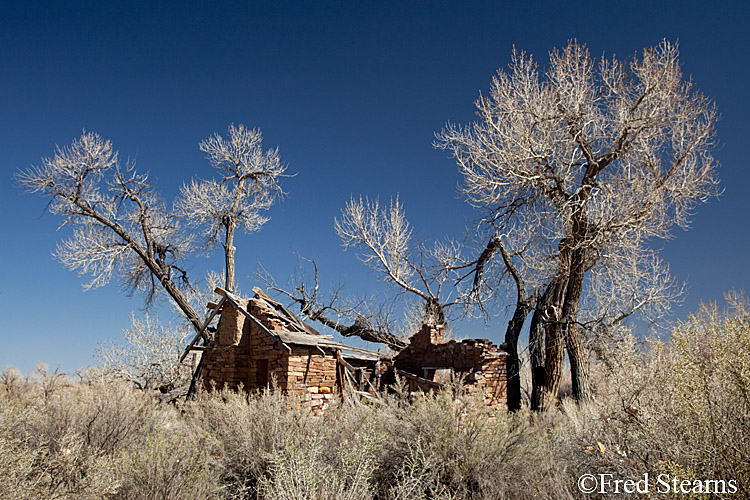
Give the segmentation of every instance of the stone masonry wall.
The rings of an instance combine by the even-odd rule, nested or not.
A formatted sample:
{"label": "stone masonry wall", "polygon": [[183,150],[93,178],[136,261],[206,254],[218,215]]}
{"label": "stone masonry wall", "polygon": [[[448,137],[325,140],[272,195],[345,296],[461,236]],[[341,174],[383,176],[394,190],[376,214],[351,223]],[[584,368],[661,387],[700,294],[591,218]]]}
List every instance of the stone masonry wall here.
{"label": "stone masonry wall", "polygon": [[288,359],[288,372],[285,386],[288,394],[297,394],[300,398],[301,405],[312,409],[321,411],[326,409],[330,400],[333,396],[336,384],[336,359],[330,355],[323,356],[317,349],[304,346],[292,346],[292,352]]}
{"label": "stone masonry wall", "polygon": [[[318,413],[326,408],[336,385],[336,358],[330,353],[322,354],[316,347],[292,345],[290,354],[230,304],[222,309],[214,342],[204,352],[204,387],[209,388],[213,385],[220,388],[227,385],[236,389],[241,384],[246,390],[253,391],[269,386],[275,381],[276,387],[290,394],[300,395],[300,404]],[[284,330],[284,325],[262,301],[255,299],[243,299],[237,303],[249,312],[270,330]]]}
{"label": "stone masonry wall", "polygon": [[394,357],[393,364],[397,368],[424,378],[435,380],[430,373],[444,369],[451,369],[455,372],[464,375],[464,388],[470,392],[481,392],[487,405],[506,405],[506,353],[486,339],[472,339],[460,341],[451,340],[445,343],[443,328],[424,325],[421,330],[410,339],[410,345]]}
{"label": "stone masonry wall", "polygon": [[[214,342],[208,345],[203,354],[203,362],[204,366],[203,379],[204,387],[209,388],[214,385],[219,389],[225,385],[236,388],[241,384],[248,389],[252,387],[254,380],[250,380],[250,324],[240,312],[230,305],[226,305],[222,309]],[[240,300],[240,306],[247,307],[248,300]]]}

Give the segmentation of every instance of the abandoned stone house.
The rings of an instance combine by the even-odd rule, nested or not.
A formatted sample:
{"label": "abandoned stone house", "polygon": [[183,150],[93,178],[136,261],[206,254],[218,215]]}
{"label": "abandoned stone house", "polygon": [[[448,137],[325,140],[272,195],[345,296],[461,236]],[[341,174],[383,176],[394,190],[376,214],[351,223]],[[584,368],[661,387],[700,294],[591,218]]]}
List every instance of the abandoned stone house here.
{"label": "abandoned stone house", "polygon": [[328,336],[322,335],[265,293],[256,288],[254,298],[243,299],[220,289],[216,291],[224,295],[219,303],[208,305],[219,319],[211,342],[202,348],[203,363],[203,386],[207,388],[228,386],[253,391],[269,387],[274,387],[287,393],[299,395],[302,405],[317,411],[324,410],[333,393],[344,389],[344,384],[349,384],[356,392],[376,392],[369,379],[377,376],[379,365],[378,353],[335,342]]}
{"label": "abandoned stone house", "polygon": [[405,378],[411,390],[421,390],[438,388],[456,376],[460,376],[462,385],[467,392],[481,394],[486,405],[506,405],[506,363],[507,353],[485,339],[474,339],[445,341],[445,329],[443,325],[437,327],[424,324],[421,330],[410,338],[410,344],[402,351],[395,355],[392,361],[395,372]]}
{"label": "abandoned stone house", "polygon": [[411,338],[408,348],[391,357],[333,341],[331,336],[322,335],[260,289],[254,288],[254,298],[244,299],[217,288],[222,297],[218,303],[209,304],[212,313],[206,321],[207,327],[215,316],[219,317],[212,340],[202,347],[195,346],[198,336],[185,350],[198,349],[202,350],[203,384],[205,388],[228,386],[253,391],[272,386],[289,394],[298,395],[302,405],[318,412],[325,410],[334,394],[351,392],[367,397],[373,397],[388,384],[380,382],[394,380],[396,375],[404,379],[411,391],[426,391],[438,389],[455,375],[460,375],[464,388],[469,392],[482,394],[487,405],[505,405],[506,374],[505,369],[506,353],[487,340],[444,341],[444,327],[425,326]]}

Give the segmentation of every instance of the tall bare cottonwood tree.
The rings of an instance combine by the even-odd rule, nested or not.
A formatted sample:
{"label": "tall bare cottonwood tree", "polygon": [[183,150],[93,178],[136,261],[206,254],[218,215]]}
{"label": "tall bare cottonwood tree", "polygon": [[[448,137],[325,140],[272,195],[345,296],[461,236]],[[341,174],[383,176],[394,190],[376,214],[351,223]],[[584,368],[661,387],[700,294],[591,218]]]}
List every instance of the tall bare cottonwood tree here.
{"label": "tall bare cottonwood tree", "polygon": [[15,178],[23,189],[49,198],[48,210],[64,219],[61,226],[73,226],[73,234],[57,247],[56,256],[64,266],[91,278],[84,288],[98,287],[106,284],[116,275],[126,291],[145,293],[148,303],[163,290],[170,296],[195,329],[201,329],[202,319],[183,293],[189,285],[187,273],[178,263],[191,248],[191,236],[183,232],[179,219],[168,211],[165,204],[156,193],[146,174],[138,174],[132,162],[122,166],[111,142],[94,133],[84,132],[80,138],[73,141],[69,147],[58,148],[51,158],[43,158],[40,165],[17,172]]}
{"label": "tall bare cottonwood tree", "polygon": [[177,211],[193,225],[202,228],[208,246],[212,247],[221,241],[225,255],[225,289],[235,291],[235,250],[234,241],[237,227],[249,232],[257,231],[270,219],[262,214],[271,207],[278,196],[283,195],[279,182],[287,167],[281,162],[277,148],[263,151],[261,131],[255,128],[249,129],[242,124],[229,126],[227,140],[216,134],[200,143],[200,148],[206,155],[211,164],[221,176],[220,180],[194,180],[182,187],[180,196],[176,203]]}
{"label": "tall bare cottonwood tree", "polygon": [[[525,231],[533,235],[525,249],[526,273],[542,283],[533,311],[530,338],[534,390],[532,406],[544,408],[557,393],[561,377],[564,348],[568,350],[575,398],[582,402],[590,397],[587,374],[588,358],[580,337],[585,333],[578,315],[587,275],[609,282],[610,296],[630,302],[620,315],[642,308],[642,301],[657,303],[661,296],[645,290],[669,289],[669,278],[635,284],[631,298],[618,289],[617,277],[633,263],[621,256],[653,254],[643,272],[653,272],[652,266],[658,264],[657,274],[665,272],[655,252],[649,249],[649,240],[671,237],[672,226],[687,228],[693,208],[718,193],[717,163],[713,157],[717,112],[713,103],[694,89],[692,81],[683,79],[676,46],[665,41],[624,63],[614,58],[593,60],[585,46],[572,42],[562,50],[552,50],[548,69],[542,74],[531,57],[514,50],[509,70],[499,70],[492,81],[489,96],[481,95],[476,102],[478,120],[468,127],[448,126],[438,137],[437,146],[451,151],[464,178],[462,190],[468,202],[480,209],[492,227]],[[600,283],[589,293],[597,293],[608,288]],[[674,295],[666,292],[661,297],[667,301]]]}

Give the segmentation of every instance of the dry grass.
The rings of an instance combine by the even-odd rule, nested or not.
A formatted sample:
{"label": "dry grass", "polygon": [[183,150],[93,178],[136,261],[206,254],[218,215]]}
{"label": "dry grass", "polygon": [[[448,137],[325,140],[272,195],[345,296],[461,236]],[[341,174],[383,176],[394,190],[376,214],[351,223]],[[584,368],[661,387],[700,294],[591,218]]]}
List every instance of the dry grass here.
{"label": "dry grass", "polygon": [[555,499],[586,498],[576,489],[576,479],[583,473],[614,473],[617,477],[638,479],[644,474],[667,473],[680,479],[733,478],[738,486],[737,498],[750,496],[750,320],[743,306],[723,314],[708,308],[678,327],[669,342],[640,345],[628,336],[611,348],[607,364],[595,365],[596,403],[582,409],[565,400],[558,411],[536,416],[524,411],[514,415],[494,414],[477,400],[455,391],[410,399],[398,390],[377,404],[351,401],[335,404],[324,417],[315,417],[294,408],[294,401],[272,392],[251,397],[228,391],[206,394],[181,406],[158,405],[151,396],[123,383],[91,377],[72,385],[62,377],[41,372],[30,379],[8,369],[0,377],[0,498],[257,499],[279,500],[294,499]]}

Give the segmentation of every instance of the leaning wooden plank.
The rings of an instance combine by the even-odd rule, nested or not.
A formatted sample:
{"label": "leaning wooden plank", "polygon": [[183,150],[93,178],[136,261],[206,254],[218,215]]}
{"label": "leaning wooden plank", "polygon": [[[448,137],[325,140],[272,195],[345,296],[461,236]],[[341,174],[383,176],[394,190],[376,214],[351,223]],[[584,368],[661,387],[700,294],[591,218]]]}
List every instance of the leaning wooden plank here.
{"label": "leaning wooden plank", "polygon": [[360,396],[372,401],[376,401],[370,393],[363,391],[354,391],[354,393]]}
{"label": "leaning wooden plank", "polygon": [[198,389],[198,384],[201,379],[203,370],[203,358],[201,357],[191,379],[190,385],[187,392],[186,396],[186,400],[190,399],[194,395]]}
{"label": "leaning wooden plank", "polygon": [[[347,346],[333,342],[323,337],[299,332],[293,332],[274,330],[273,333],[283,342],[289,345],[299,345],[312,346],[321,350],[324,348],[349,350]],[[371,352],[364,354],[351,354],[347,352],[344,356],[349,357],[354,357],[358,359],[377,360],[378,356],[377,353]]]}
{"label": "leaning wooden plank", "polygon": [[326,345],[325,340],[320,337],[299,332],[275,331],[275,334],[279,336],[284,342],[287,342],[304,345]]}
{"label": "leaning wooden plank", "polygon": [[343,366],[349,370],[350,370],[354,371],[355,369],[352,365],[347,362],[342,356],[340,359],[340,361]]}
{"label": "leaning wooden plank", "polygon": [[359,388],[359,384],[358,384],[356,379],[352,372],[352,368],[351,365],[345,364],[344,363],[344,367],[348,382],[354,391],[354,387],[355,387]]}
{"label": "leaning wooden plank", "polygon": [[319,345],[328,347],[341,349],[362,354],[371,355],[374,359],[378,359],[380,357],[377,352],[361,348],[351,346],[333,341],[320,339]]}
{"label": "leaning wooden plank", "polygon": [[205,336],[204,332],[213,319],[220,310],[226,299],[224,296],[218,303],[216,308],[212,309],[204,323],[201,328],[182,354],[180,358],[180,362],[183,361],[190,351],[194,347],[196,342],[202,337],[207,341],[208,340]]}
{"label": "leaning wooden plank", "polygon": [[338,384],[341,397],[344,398],[344,393],[345,395],[344,388],[345,390],[344,383],[344,377],[345,379],[344,370],[345,370],[343,364],[341,363],[342,359],[340,350],[336,350],[336,356],[337,362],[336,366],[337,374],[337,384]]}
{"label": "leaning wooden plank", "polygon": [[278,331],[274,331],[274,335],[282,342],[288,345],[318,346],[318,343],[313,341],[292,337],[288,332]]}
{"label": "leaning wooden plank", "polygon": [[239,298],[233,294],[219,287],[215,289],[216,292],[224,295],[224,296],[229,302],[231,304],[270,338],[276,342],[282,349],[288,353],[291,353],[291,348],[282,341],[278,336],[274,334],[254,316],[248,311],[239,305],[237,301]]}
{"label": "leaning wooden plank", "polygon": [[379,400],[380,398],[378,391],[368,378],[365,378],[365,381],[369,386],[372,390],[371,394],[374,394]]}
{"label": "leaning wooden plank", "polygon": [[282,304],[280,304],[281,308],[285,311],[285,313],[295,320],[300,327],[307,333],[313,335],[321,335],[319,332],[292,312]]}
{"label": "leaning wooden plank", "polygon": [[282,341],[278,336],[274,334],[254,316],[248,311],[243,308],[237,301],[239,298],[233,294],[219,287],[216,287],[215,292],[223,295],[226,300],[232,305],[270,338],[279,345],[282,349],[288,353],[291,353],[291,348]]}
{"label": "leaning wooden plank", "polygon": [[292,317],[296,319],[305,332],[312,335],[321,335],[320,332],[315,329],[307,323],[303,321],[293,313],[287,309],[285,307],[285,309]]}
{"label": "leaning wooden plank", "polygon": [[251,290],[256,294],[256,296],[264,301],[279,313],[285,321],[297,331],[304,332],[304,328],[299,320],[279,302],[273,298],[260,288],[255,287]]}
{"label": "leaning wooden plank", "polygon": [[346,351],[342,356],[349,358],[371,361],[377,361],[379,357],[378,353],[372,351],[362,350],[328,340],[322,336],[311,335],[298,332],[274,331],[273,333],[283,342],[289,345],[298,345],[313,346],[319,349],[325,348]]}
{"label": "leaning wooden plank", "polygon": [[428,386],[428,387],[436,389],[442,388],[445,385],[443,384],[426,379],[400,369],[396,369],[395,371],[397,374],[413,381],[420,385]]}
{"label": "leaning wooden plank", "polygon": [[[353,352],[345,352],[342,349],[342,356],[346,359],[354,359],[364,361],[377,362],[380,358],[376,355],[364,354]],[[328,347],[327,345],[323,347]]]}

